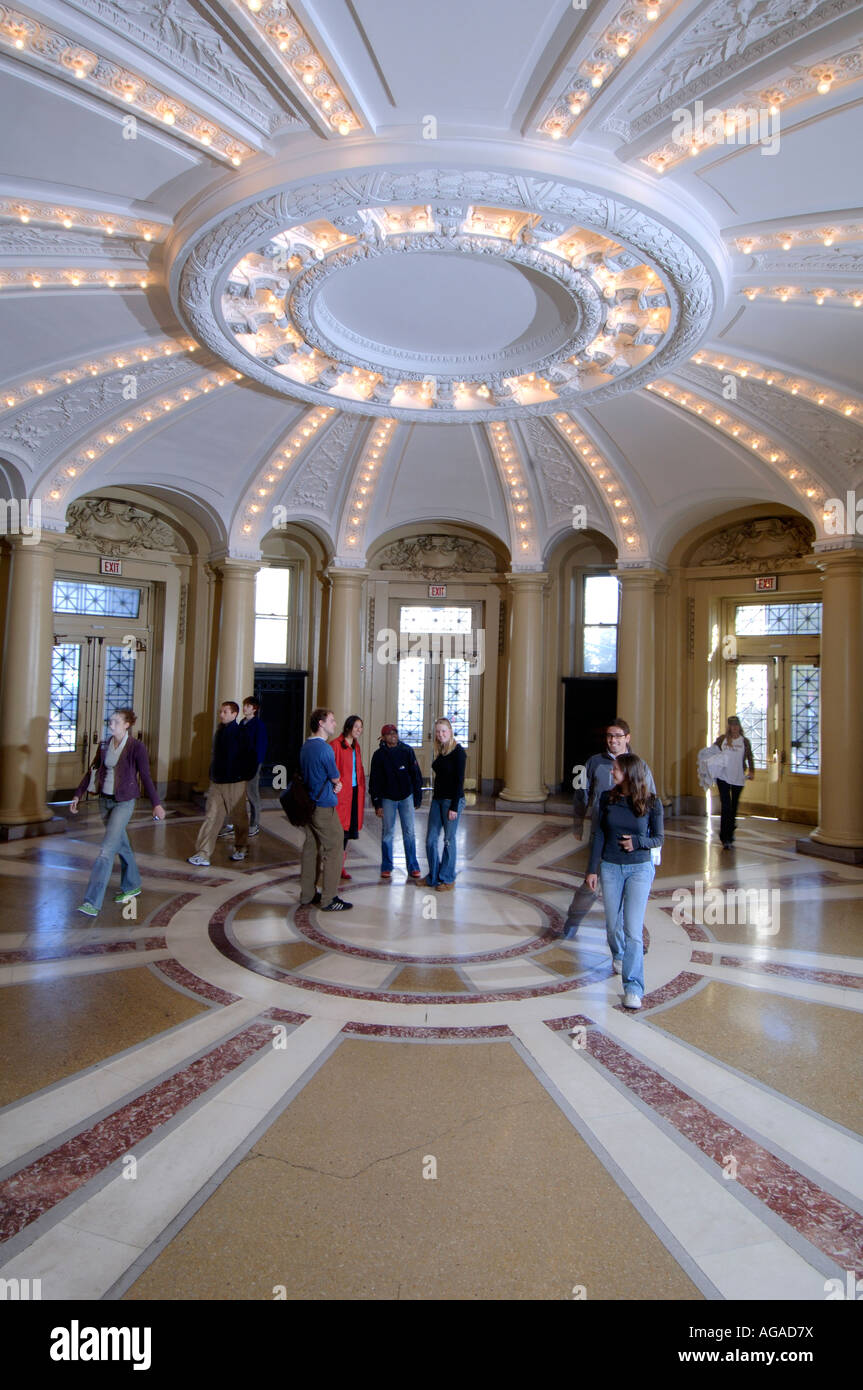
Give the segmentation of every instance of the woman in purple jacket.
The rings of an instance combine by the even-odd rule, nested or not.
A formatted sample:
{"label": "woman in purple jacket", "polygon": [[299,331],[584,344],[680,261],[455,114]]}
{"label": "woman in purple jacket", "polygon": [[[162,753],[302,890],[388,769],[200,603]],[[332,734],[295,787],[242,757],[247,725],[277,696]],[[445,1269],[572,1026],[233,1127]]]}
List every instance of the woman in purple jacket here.
{"label": "woman in purple jacket", "polygon": [[77,788],[70,806],[70,814],[77,815],[80,798],[87,791],[98,792],[100,813],[106,828],[106,833],[90,875],[84,901],[77,911],[94,918],[100,911],[111,873],[115,854],[119,854],[121,865],[120,891],[115,896],[115,902],[125,903],[141,893],[141,879],[127,833],[127,828],[139,794],[138,777],[153,805],[154,820],[163,821],[165,813],[150,775],[147,752],[143,744],[130,733],[137,718],[135,712],[127,707],[115,711],[108,722],[112,737],[102,743],[90,769]]}

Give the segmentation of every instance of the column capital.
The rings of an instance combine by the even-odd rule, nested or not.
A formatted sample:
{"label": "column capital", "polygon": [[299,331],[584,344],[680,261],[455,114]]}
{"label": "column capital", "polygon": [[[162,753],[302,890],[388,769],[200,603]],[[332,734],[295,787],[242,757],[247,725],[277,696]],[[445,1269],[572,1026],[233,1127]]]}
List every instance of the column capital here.
{"label": "column capital", "polygon": [[855,537],[829,541],[818,541],[814,543],[813,549],[818,569],[823,571],[853,573],[863,571],[863,540]]}
{"label": "column capital", "polygon": [[37,537],[18,534],[0,535],[0,541],[5,543],[13,554],[17,552],[46,555],[55,555],[62,543],[63,537],[60,533],[43,532]]}
{"label": "column capital", "polygon": [[223,552],[212,555],[208,558],[207,567],[214,575],[223,579],[228,576],[241,579],[253,579],[262,568],[260,564],[241,559],[236,559]]}
{"label": "column capital", "polygon": [[631,566],[622,567],[618,565],[617,569],[613,571],[614,576],[634,587],[637,580],[644,586],[654,587],[668,578],[669,573],[666,567],[653,563],[651,564],[637,567]]}
{"label": "column capital", "polygon": [[349,581],[359,586],[369,577],[369,570],[359,568],[330,565],[324,572],[325,577],[332,583]]}
{"label": "column capital", "polygon": [[527,589],[534,588],[543,589],[549,582],[549,573],[542,571],[512,571],[505,573],[506,582],[514,588],[520,588]]}

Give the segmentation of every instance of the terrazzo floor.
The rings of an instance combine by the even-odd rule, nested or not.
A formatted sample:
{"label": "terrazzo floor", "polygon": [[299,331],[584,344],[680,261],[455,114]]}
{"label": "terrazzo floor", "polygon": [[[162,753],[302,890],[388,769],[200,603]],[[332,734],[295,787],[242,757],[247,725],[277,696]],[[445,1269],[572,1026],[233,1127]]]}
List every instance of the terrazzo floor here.
{"label": "terrazzo floor", "polygon": [[[245,862],[235,866],[221,841],[207,870],[189,866],[201,815],[180,805],[160,827],[142,809],[129,827],[145,889],[130,909],[112,903],[116,872],[98,920],[75,913],[102,833],[91,808],[62,835],[0,846],[0,974],[4,1068],[0,1094],[0,1279],[40,1278],[43,1300],[675,1300],[823,1301],[829,1279],[863,1278],[862,870],[794,853],[799,827],[742,817],[735,851],[723,853],[707,820],[672,820],[646,915],[646,990],[642,1012],[623,1011],[597,901],[572,943],[561,939],[563,915],[587,861],[566,817],[466,811],[459,830],[459,875],[454,893],[440,895],[407,881],[402,854],[390,883],[379,880],[379,827],[373,816],[348,854],[350,914],[333,915],[297,905],[301,833],[268,809]],[[710,913],[696,906],[709,889],[721,890]]]}

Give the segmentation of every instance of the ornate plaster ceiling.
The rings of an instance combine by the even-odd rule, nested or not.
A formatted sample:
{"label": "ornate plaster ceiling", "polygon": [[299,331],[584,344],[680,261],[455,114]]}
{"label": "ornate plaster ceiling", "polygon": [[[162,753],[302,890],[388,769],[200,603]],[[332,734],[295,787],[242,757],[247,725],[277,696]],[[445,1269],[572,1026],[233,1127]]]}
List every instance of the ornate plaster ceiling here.
{"label": "ornate plaster ceiling", "polygon": [[827,499],[863,484],[863,391],[859,372],[863,295],[863,199],[853,185],[863,70],[863,4],[847,0],[591,0],[591,4],[397,0],[123,0],[37,0],[0,9],[0,117],[16,131],[0,158],[0,465],[21,494],[42,497],[44,525],[65,528],[69,504],[107,488],[157,488],[209,515],[213,548],[255,558],[266,536],[287,521],[310,521],[327,539],[336,563],[361,567],[380,536],[404,523],[460,519],[499,538],[517,568],[540,568],[579,510],[617,546],[621,565],[662,564],[686,528],[751,502],[779,502],[806,515],[823,541]]}

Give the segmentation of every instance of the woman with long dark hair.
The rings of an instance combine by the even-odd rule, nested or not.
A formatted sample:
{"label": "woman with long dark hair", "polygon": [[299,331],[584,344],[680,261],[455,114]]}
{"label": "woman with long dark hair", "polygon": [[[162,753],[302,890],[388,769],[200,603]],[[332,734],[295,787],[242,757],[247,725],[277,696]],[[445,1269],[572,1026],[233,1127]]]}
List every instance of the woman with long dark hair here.
{"label": "woman with long dark hair", "polygon": [[[602,886],[608,940],[615,973],[622,975],[625,1008],[639,1009],[644,991],[643,946],[643,923],[648,896],[655,872],[650,850],[663,844],[663,812],[661,800],[649,790],[649,769],[643,761],[632,753],[617,755],[612,772],[614,787],[601,795],[594,826],[586,885],[596,892],[598,871]],[[618,922],[622,908],[622,928]]]}
{"label": "woman with long dark hair", "polygon": [[353,714],[345,720],[341,734],[331,741],[341,783],[337,801],[337,814],[344,832],[344,852],[341,880],[350,880],[352,876],[346,871],[345,863],[348,841],[357,839],[363,823],[366,785],[366,778],[358,740],[363,732],[363,722],[359,715]]}
{"label": "woman with long dark hair", "polygon": [[720,826],[720,838],[723,849],[732,849],[734,841],[737,807],[745,781],[753,779],[755,774],[754,760],[750,741],[746,738],[738,716],[730,716],[727,721],[726,733],[716,740],[716,746],[724,755],[724,776],[715,778],[719,793],[721,809]]}
{"label": "woman with long dark hair", "polygon": [[138,718],[131,708],[118,708],[108,721],[112,735],[101,744],[90,768],[80,783],[70,804],[70,814],[77,815],[80,798],[87,792],[98,793],[100,814],[107,830],[90,875],[83,904],[76,910],[93,918],[99,914],[112,870],[115,855],[119,855],[121,866],[120,890],[115,896],[115,903],[125,903],[141,893],[141,878],[126,830],[140,792],[139,779],[152,803],[154,819],[163,821],[165,812],[151,778],[146,747],[130,733]]}

